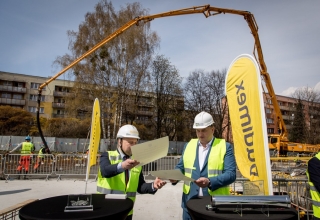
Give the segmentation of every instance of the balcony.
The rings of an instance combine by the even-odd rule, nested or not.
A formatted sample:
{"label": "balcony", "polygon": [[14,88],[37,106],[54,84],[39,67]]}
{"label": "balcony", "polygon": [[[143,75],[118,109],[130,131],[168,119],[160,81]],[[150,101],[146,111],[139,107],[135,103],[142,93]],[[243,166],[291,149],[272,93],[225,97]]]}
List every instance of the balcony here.
{"label": "balcony", "polygon": [[4,98],[0,98],[0,104],[16,105],[22,106],[25,105],[25,100],[13,99]]}
{"label": "balcony", "polygon": [[0,85],[0,91],[14,92],[17,93],[26,93],[26,88],[21,87],[17,87],[9,86]]}
{"label": "balcony", "polygon": [[145,115],[152,116],[153,114],[153,112],[151,111],[137,111],[137,114],[141,115]]}
{"label": "balcony", "polygon": [[290,110],[290,107],[288,106],[281,105],[278,107],[282,110]]}
{"label": "balcony", "polygon": [[54,91],[53,93],[54,97],[64,97],[71,94],[70,92],[66,92]]}
{"label": "balcony", "polygon": [[64,118],[64,114],[52,114],[52,118]]}
{"label": "balcony", "polygon": [[65,108],[65,103],[59,103],[53,102],[52,105],[53,108]]}
{"label": "balcony", "polygon": [[289,115],[282,115],[282,118],[285,120],[293,120],[294,117]]}

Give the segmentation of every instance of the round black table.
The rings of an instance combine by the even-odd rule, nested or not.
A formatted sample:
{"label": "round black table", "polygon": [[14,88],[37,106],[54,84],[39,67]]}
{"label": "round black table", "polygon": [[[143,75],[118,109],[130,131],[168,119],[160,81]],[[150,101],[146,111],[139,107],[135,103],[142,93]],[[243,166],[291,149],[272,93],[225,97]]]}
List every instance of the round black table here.
{"label": "round black table", "polygon": [[34,202],[28,204],[20,209],[19,214],[20,219],[37,220],[42,220],[73,219],[125,219],[130,211],[133,207],[133,201],[128,198],[124,200],[122,199],[105,199],[105,194],[92,194],[92,199],[93,211],[66,212],[64,210],[67,204],[68,200],[68,195],[54,197],[38,200]]}
{"label": "round black table", "polygon": [[264,213],[261,212],[261,205],[252,205],[244,206],[243,204],[242,216],[240,216],[240,211],[238,212],[235,211],[235,207],[221,207],[214,211],[210,211],[206,209],[206,205],[211,204],[211,196],[205,196],[189,200],[187,203],[187,208],[189,213],[193,220],[243,220],[243,219],[250,220],[250,219],[255,220],[294,220],[298,219],[298,215],[297,211],[293,208],[282,207],[282,206],[269,205],[269,218],[267,215],[267,208],[263,209]]}

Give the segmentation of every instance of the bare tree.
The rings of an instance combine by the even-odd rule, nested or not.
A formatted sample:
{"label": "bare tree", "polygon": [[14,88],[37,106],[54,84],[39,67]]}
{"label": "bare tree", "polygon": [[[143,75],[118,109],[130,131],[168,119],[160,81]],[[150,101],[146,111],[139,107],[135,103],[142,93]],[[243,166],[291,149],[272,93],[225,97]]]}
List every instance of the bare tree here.
{"label": "bare tree", "polygon": [[221,137],[223,132],[227,128],[228,124],[223,123],[228,113],[227,110],[227,103],[222,101],[223,97],[225,97],[224,90],[226,70],[225,69],[221,71],[212,71],[209,73],[202,70],[196,70],[190,73],[184,86],[185,98],[185,106],[188,113],[187,115],[190,126],[190,131],[192,128],[192,122],[194,118],[199,112],[204,111],[208,112],[212,115],[215,122],[215,136]]}
{"label": "bare tree", "polygon": [[224,123],[225,119],[228,118],[227,103],[228,102],[222,102],[222,101],[225,96],[224,90],[225,84],[225,79],[227,70],[223,69],[222,71],[216,70],[218,71],[212,71],[205,76],[205,85],[208,89],[208,94],[206,98],[207,102],[209,102],[208,107],[209,113],[211,113],[213,117],[215,124],[215,136],[218,137],[222,137],[224,130],[228,127],[228,123]]}
{"label": "bare tree", "polygon": [[11,106],[0,106],[0,135],[19,135],[24,136],[29,134],[33,124],[34,118],[31,113],[28,112],[22,109],[10,107]]}
{"label": "bare tree", "polygon": [[61,119],[63,118],[54,118],[52,119],[48,119],[48,120],[45,127],[45,132],[44,132],[46,136],[58,137],[73,138],[86,138],[89,130],[90,128],[90,119],[81,120],[73,118]]}
{"label": "bare tree", "polygon": [[298,100],[300,100],[304,107],[303,109],[303,113],[305,121],[306,127],[305,125],[304,132],[305,138],[307,143],[315,144],[320,142],[319,133],[320,135],[320,92],[313,89],[309,87],[302,87],[304,88],[297,89],[292,95],[292,97]]}
{"label": "bare tree", "polygon": [[182,90],[181,85],[182,79],[179,74],[175,66],[172,65],[168,59],[162,55],[160,56],[156,56],[152,64],[152,74],[151,72],[152,79],[151,81],[153,85],[155,94],[156,95],[155,102],[155,107],[156,111],[155,118],[156,137],[169,136],[169,140],[173,140],[176,136],[178,124],[181,123],[181,119],[179,119],[179,116],[183,110],[183,105],[181,109],[181,100],[183,104]]}
{"label": "bare tree", "polygon": [[[117,124],[121,126],[123,112],[127,111],[125,105],[133,90],[136,95],[140,90],[142,85],[147,81],[148,75],[147,69],[153,53],[159,43],[159,39],[156,33],[151,31],[149,23],[140,23],[139,25],[128,30],[99,49],[83,60],[72,69],[72,73],[75,77],[76,81],[74,92],[76,93],[77,97],[67,101],[69,106],[73,106],[78,109],[86,111],[88,104],[84,100],[91,100],[92,104],[95,97],[99,98],[102,111],[102,116],[106,115],[107,130],[108,137],[110,140],[111,132],[111,123],[114,123],[114,131],[117,127]],[[142,16],[146,15],[148,11],[142,8],[140,3],[127,4],[117,12],[113,7],[112,3],[105,0],[101,0],[95,7],[95,11],[91,13],[87,13],[85,17],[85,21],[80,24],[78,32],[72,31],[68,31],[69,41],[69,47],[71,55],[67,54],[56,59],[56,63],[62,66],[66,66],[72,61],[83,54],[107,36],[114,32],[118,28],[138,16]],[[71,104],[72,101],[77,104]],[[130,122],[132,123],[134,116]]]}

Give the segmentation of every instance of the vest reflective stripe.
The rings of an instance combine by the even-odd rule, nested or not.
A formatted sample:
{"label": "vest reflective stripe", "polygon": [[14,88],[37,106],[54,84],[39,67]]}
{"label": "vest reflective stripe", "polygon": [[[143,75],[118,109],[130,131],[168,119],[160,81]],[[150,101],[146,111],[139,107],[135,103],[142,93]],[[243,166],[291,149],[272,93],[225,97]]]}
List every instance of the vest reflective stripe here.
{"label": "vest reflective stripe", "polygon": [[315,187],[310,185],[310,190],[317,191]]}
{"label": "vest reflective stripe", "polygon": [[[212,144],[210,153],[208,156],[208,177],[213,177],[223,173],[224,165],[224,157],[226,153],[226,143],[224,139],[214,138],[214,142]],[[198,139],[192,139],[186,147],[183,157],[184,164],[185,170],[185,174],[188,178],[192,176],[192,170],[196,168],[193,167],[196,155],[197,155],[196,151],[198,150]],[[208,188],[209,195],[229,195],[229,186],[225,186],[220,188],[212,191]],[[190,182],[185,182],[183,186],[183,193],[188,194],[190,190]]]}
{"label": "vest reflective stripe", "polygon": [[222,170],[209,170],[208,173],[209,177],[211,175],[212,176],[222,174]]}
{"label": "vest reflective stripe", "polygon": [[312,204],[315,206],[316,206],[320,207],[320,202],[312,200]]}
{"label": "vest reflective stripe", "polygon": [[23,142],[22,145],[21,154],[31,154],[32,148],[33,148],[33,144],[29,142]]}
{"label": "vest reflective stripe", "polygon": [[[307,169],[306,175],[307,174],[308,179],[310,187],[310,192],[312,199],[312,201],[313,213],[315,217],[320,218],[320,194],[317,190],[314,185],[310,180],[309,174]],[[315,157],[317,157],[320,161],[320,152],[315,155]]]}
{"label": "vest reflective stripe", "polygon": [[185,176],[187,172],[188,173],[188,175],[189,173],[191,178],[192,170],[196,169],[195,168],[191,169],[187,168],[183,169],[185,170]]}
{"label": "vest reflective stripe", "polygon": [[117,160],[121,160],[122,161],[120,153],[118,156],[109,156],[110,160],[115,160],[113,161]]}
{"label": "vest reflective stripe", "polygon": [[[134,203],[135,202],[136,194],[138,186],[139,181],[139,177],[141,172],[142,167],[141,166],[137,168],[135,167],[130,170],[130,175],[128,184],[125,187],[125,174],[124,172],[120,173],[119,174],[109,178],[104,178],[102,177],[100,169],[99,170],[98,174],[97,187],[97,192],[100,193],[109,194],[107,193],[116,194],[127,194],[127,197],[131,199]],[[120,154],[116,151],[108,151],[110,163],[113,164],[117,164],[122,162],[122,159]],[[133,214],[133,210],[131,210],[128,215],[132,215]]]}

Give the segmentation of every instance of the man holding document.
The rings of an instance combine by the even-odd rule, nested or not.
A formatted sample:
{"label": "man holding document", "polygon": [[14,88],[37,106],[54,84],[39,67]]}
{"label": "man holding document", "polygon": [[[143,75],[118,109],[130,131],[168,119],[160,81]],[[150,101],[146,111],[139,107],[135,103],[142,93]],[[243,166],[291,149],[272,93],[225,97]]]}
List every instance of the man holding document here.
{"label": "man holding document", "polygon": [[[214,138],[214,122],[212,116],[208,113],[203,111],[196,116],[194,120],[193,128],[196,129],[197,139],[190,140],[183,150],[182,156],[175,169],[178,169],[187,177],[194,179],[194,182],[189,182],[185,181],[183,188],[182,202],[181,206],[183,209],[183,219],[187,220],[191,219],[186,206],[187,202],[192,198],[199,196],[220,195],[229,195],[229,185],[235,181],[236,177],[236,164],[232,145],[223,139]],[[170,179],[170,182],[174,185],[179,181]]]}
{"label": "man holding document", "polygon": [[[98,175],[97,186],[97,192],[105,194],[126,194],[131,200],[135,201],[136,193],[137,192],[141,194],[155,194],[157,190],[162,188],[166,183],[157,177],[153,183],[146,183],[142,171],[141,172],[142,167],[136,167],[140,162],[132,159],[131,158],[132,154],[131,147],[138,143],[139,138],[139,134],[136,128],[132,125],[123,125],[119,130],[117,134],[117,150],[113,151],[108,151],[102,154],[100,158],[100,167]],[[131,210],[126,219],[132,219],[133,210]]]}

